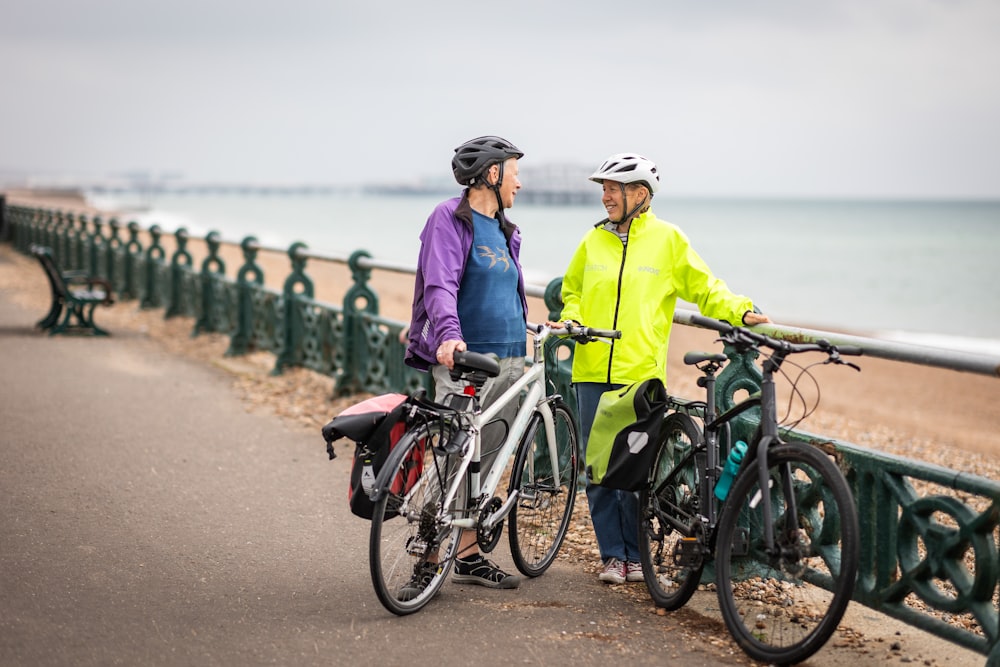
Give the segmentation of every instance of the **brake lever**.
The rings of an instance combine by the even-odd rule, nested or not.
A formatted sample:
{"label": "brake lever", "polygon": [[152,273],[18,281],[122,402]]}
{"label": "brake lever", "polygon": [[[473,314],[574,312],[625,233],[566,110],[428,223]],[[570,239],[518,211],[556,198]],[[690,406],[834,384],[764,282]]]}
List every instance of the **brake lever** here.
{"label": "brake lever", "polygon": [[851,362],[844,361],[837,353],[832,353],[824,363],[825,364],[829,364],[831,363],[839,365],[844,365],[854,369],[859,372],[861,371],[861,368],[855,364]]}

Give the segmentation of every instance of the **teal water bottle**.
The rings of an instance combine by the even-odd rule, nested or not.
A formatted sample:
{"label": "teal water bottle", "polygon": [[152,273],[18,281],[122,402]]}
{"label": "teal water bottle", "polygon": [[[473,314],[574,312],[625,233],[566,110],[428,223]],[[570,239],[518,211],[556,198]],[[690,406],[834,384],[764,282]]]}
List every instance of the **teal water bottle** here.
{"label": "teal water bottle", "polygon": [[748,447],[746,443],[742,441],[737,441],[733,446],[724,465],[722,474],[715,488],[715,495],[721,501],[726,499],[732,482],[747,451]]}

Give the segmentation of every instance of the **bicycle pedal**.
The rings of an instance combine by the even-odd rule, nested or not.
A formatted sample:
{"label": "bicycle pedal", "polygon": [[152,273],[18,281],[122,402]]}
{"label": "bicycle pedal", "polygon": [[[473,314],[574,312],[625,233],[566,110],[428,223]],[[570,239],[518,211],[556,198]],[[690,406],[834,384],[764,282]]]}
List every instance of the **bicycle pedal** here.
{"label": "bicycle pedal", "polygon": [[427,553],[428,545],[425,540],[415,537],[411,537],[407,540],[406,547],[406,552],[411,555],[415,556],[419,556]]}
{"label": "bicycle pedal", "polygon": [[699,539],[695,537],[683,537],[678,541],[677,548],[674,553],[674,557],[675,565],[686,567],[695,566],[699,564],[703,557],[703,549]]}

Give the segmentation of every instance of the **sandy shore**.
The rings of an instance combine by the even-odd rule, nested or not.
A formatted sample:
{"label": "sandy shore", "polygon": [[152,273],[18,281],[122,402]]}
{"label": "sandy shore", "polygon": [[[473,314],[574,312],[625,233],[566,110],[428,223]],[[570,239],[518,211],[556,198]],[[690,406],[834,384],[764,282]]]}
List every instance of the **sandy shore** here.
{"label": "sandy shore", "polygon": [[[861,374],[845,368],[820,367],[812,370],[819,383],[822,399],[818,408],[800,428],[836,437],[878,450],[932,460],[963,471],[997,476],[995,466],[1000,459],[1000,379],[930,367],[871,358],[861,358]],[[695,375],[680,362],[684,352],[694,349],[708,350],[716,348],[710,332],[683,326],[674,327],[668,364],[671,390],[684,396],[696,396]],[[374,270],[370,284],[378,295],[381,314],[407,321],[412,297],[412,276]],[[339,304],[352,283],[347,267],[313,259],[307,266],[307,273],[313,280],[317,299]],[[57,197],[22,191],[7,192],[8,202],[95,213],[101,212],[85,209],[81,200],[69,194]],[[283,253],[261,252],[258,259],[268,285],[279,289],[289,270],[289,260]],[[239,248],[227,245],[223,250],[227,276],[234,274],[243,261]],[[540,322],[548,314],[540,299],[530,299],[529,318]],[[188,246],[197,266],[206,253],[203,241],[192,239]],[[149,333],[170,323],[155,319],[144,324]],[[136,312],[134,304],[126,303],[112,309]],[[173,236],[164,236],[164,245],[172,251]],[[47,298],[42,290],[40,303]],[[186,347],[197,347],[196,340]],[[112,215],[104,211],[105,221]]]}

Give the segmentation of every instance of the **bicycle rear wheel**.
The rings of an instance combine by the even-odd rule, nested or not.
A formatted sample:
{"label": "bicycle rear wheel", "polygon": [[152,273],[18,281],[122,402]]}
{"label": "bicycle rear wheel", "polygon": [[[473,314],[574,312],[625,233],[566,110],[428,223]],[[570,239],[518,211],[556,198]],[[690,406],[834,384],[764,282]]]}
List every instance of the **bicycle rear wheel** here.
{"label": "bicycle rear wheel", "polygon": [[525,575],[533,577],[541,575],[553,562],[566,534],[574,506],[578,471],[578,451],[576,426],[568,407],[561,402],[552,402],[551,406],[555,441],[550,443],[542,416],[536,411],[517,452],[509,490],[520,494],[510,514],[509,540],[512,558],[519,571]]}
{"label": "bicycle rear wheel", "polygon": [[379,600],[391,613],[405,615],[419,610],[429,602],[443,585],[456,557],[460,529],[450,525],[457,512],[455,505],[464,499],[462,492],[449,507],[443,507],[442,502],[456,469],[458,456],[441,454],[441,447],[450,435],[451,429],[439,422],[433,421],[412,426],[397,443],[379,476],[387,472],[385,468],[395,471],[389,482],[390,487],[375,504],[370,533],[369,555],[371,579]]}
{"label": "bicycle rear wheel", "polygon": [[[764,515],[757,460],[745,468],[735,480],[719,522],[716,551],[718,600],[726,625],[741,648],[754,659],[779,664],[801,662],[819,650],[834,632],[853,594],[859,559],[859,534],[857,514],[849,486],[835,464],[825,453],[806,444],[779,444],[769,448],[767,493],[770,499],[776,545],[773,553],[768,553],[763,530],[769,518]],[[790,507],[796,508],[797,525],[788,525],[794,521]]]}
{"label": "bicycle rear wheel", "polygon": [[705,563],[703,535],[699,518],[701,475],[693,453],[701,441],[701,432],[691,417],[681,413],[671,413],[665,419],[662,427],[663,435],[661,446],[650,472],[649,483],[640,490],[638,515],[640,557],[645,582],[655,605],[668,610],[676,610],[685,604],[697,589]]}

